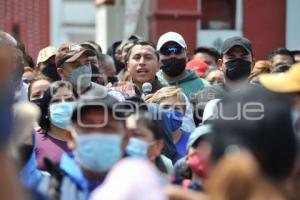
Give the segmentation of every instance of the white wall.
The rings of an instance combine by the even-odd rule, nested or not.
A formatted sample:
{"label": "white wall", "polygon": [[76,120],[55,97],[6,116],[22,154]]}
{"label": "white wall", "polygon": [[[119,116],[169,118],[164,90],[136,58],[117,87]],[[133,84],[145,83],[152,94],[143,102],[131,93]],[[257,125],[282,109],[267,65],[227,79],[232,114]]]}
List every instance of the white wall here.
{"label": "white wall", "polygon": [[149,23],[148,18],[150,14],[150,1],[148,0],[144,0],[142,4],[142,6],[140,14],[138,24],[137,22],[136,34],[140,35],[143,39],[148,40],[149,38]]}
{"label": "white wall", "polygon": [[81,42],[87,40],[95,40],[95,16],[96,10],[94,0],[50,0],[50,11],[51,15],[50,18],[51,26],[50,24],[51,36],[51,45],[58,47],[61,44],[68,41]]}
{"label": "white wall", "polygon": [[[124,2],[125,0],[115,0],[115,5],[101,5],[97,6],[96,11],[96,40],[100,45],[103,49],[105,53],[107,49],[113,42],[123,40],[128,38],[124,38],[125,33],[124,32],[124,26],[125,22],[124,17],[125,13]],[[150,0],[144,0],[140,11],[136,29],[134,33],[139,35],[146,40],[147,40],[149,36],[148,32],[149,32],[148,18],[149,14],[149,9]]]}
{"label": "white wall", "polygon": [[287,6],[286,29],[286,46],[287,48],[292,50],[296,49],[300,49],[300,10],[299,12],[300,6],[300,0],[287,0]]}
{"label": "white wall", "polygon": [[96,7],[96,32],[95,30],[96,37],[96,41],[102,48],[105,53],[107,49],[114,41],[121,40],[123,39],[123,28],[124,24],[122,20],[124,15],[124,6],[122,0],[116,0],[114,5],[101,5]]}

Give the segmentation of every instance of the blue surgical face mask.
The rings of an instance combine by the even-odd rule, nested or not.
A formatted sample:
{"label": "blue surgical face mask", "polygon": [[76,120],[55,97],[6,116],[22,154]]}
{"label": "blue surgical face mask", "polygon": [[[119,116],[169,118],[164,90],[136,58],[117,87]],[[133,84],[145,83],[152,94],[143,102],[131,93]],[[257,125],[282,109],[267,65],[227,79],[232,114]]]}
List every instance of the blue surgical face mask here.
{"label": "blue surgical face mask", "polygon": [[141,139],[132,137],[132,138],[129,139],[129,142],[126,148],[126,152],[130,157],[134,157],[146,159],[149,157],[147,156],[148,148],[149,144],[145,141]]}
{"label": "blue surgical face mask", "polygon": [[182,112],[176,111],[175,109],[171,109],[166,112],[166,116],[168,120],[168,123],[170,127],[172,132],[173,132],[180,128],[182,124],[182,120],[183,116]]}
{"label": "blue surgical face mask", "polygon": [[73,86],[83,87],[87,87],[91,84],[91,80],[92,70],[90,65],[84,65],[75,69],[70,73],[69,80]]}
{"label": "blue surgical face mask", "polygon": [[76,105],[76,102],[61,102],[57,103],[54,103],[50,104],[49,108],[50,114],[50,120],[52,124],[59,128],[64,129],[71,125],[71,116],[74,109]]}
{"label": "blue surgical face mask", "polygon": [[122,144],[122,138],[121,134],[113,133],[86,133],[82,134],[78,134],[77,143],[76,149],[74,153],[76,161],[84,168],[93,172],[107,172],[115,163],[121,159],[122,155],[121,142]]}

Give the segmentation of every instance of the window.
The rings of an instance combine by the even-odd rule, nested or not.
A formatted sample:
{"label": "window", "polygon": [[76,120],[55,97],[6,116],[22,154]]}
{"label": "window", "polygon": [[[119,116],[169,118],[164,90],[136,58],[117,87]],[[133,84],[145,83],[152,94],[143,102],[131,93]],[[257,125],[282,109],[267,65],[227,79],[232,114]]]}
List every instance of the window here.
{"label": "window", "polygon": [[201,27],[202,30],[208,29],[213,30],[231,30],[235,29],[236,11],[236,0],[202,0],[201,3],[202,10]]}

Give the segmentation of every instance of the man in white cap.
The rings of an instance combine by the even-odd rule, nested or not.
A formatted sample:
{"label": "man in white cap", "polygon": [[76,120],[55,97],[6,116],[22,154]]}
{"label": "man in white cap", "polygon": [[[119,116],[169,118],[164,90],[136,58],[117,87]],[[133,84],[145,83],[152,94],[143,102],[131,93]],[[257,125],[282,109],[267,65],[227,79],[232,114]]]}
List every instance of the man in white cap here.
{"label": "man in white cap", "polygon": [[187,46],[182,36],[175,32],[167,32],[160,37],[157,44],[157,49],[160,55],[161,69],[157,75],[160,81],[164,85],[175,85],[181,88],[186,96],[190,99],[193,94],[201,90],[209,85],[209,83],[203,79],[199,78],[194,71],[190,71],[185,69],[187,60],[188,60],[187,55]]}

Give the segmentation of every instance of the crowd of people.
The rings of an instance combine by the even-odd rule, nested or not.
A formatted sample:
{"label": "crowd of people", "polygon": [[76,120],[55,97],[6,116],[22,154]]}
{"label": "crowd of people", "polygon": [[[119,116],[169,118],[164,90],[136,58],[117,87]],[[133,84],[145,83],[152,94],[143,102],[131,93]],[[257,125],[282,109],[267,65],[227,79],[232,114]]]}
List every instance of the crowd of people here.
{"label": "crowd of people", "polygon": [[246,38],[237,36],[226,39],[219,50],[212,47],[201,46],[195,49],[192,56],[183,36],[175,32],[168,32],[160,36],[158,41],[150,42],[136,35],[130,36],[127,40],[115,42],[106,52],[94,41],[85,41],[81,43],[66,42],[58,47],[49,46],[41,49],[35,62],[27,52],[23,44],[6,32],[0,31],[0,82],[1,86],[0,121],[0,157],[1,161],[0,169],[1,177],[0,184],[1,198],[6,199],[117,200],[234,200],[247,199],[251,200],[266,199],[290,200],[299,199],[300,183],[300,152],[298,148],[300,141],[300,51],[293,51],[283,48],[274,49],[266,60],[256,60],[251,42]]}

